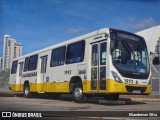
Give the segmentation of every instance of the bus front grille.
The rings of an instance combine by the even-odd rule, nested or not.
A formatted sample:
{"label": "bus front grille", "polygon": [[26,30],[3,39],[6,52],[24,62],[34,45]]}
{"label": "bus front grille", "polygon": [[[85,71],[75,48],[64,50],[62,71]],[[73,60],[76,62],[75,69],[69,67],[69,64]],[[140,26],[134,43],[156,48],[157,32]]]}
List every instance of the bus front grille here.
{"label": "bus front grille", "polygon": [[137,90],[141,92],[142,93],[146,91],[147,87],[140,87],[130,86],[126,86],[126,90],[129,92],[134,92],[132,91]]}

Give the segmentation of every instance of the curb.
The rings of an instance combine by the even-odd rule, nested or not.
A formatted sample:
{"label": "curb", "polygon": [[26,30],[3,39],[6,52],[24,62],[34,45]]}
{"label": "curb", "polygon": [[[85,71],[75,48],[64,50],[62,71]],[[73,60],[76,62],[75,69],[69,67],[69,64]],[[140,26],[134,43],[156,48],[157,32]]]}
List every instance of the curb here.
{"label": "curb", "polygon": [[153,102],[160,102],[160,97],[159,99],[157,98],[131,98],[132,101],[140,101]]}
{"label": "curb", "polygon": [[130,99],[132,101],[138,101],[151,102],[160,102],[160,96],[158,95],[150,95],[146,96],[142,95],[121,95],[120,98],[125,99]]}
{"label": "curb", "polygon": [[13,93],[0,93],[0,97],[14,97],[16,95]]}

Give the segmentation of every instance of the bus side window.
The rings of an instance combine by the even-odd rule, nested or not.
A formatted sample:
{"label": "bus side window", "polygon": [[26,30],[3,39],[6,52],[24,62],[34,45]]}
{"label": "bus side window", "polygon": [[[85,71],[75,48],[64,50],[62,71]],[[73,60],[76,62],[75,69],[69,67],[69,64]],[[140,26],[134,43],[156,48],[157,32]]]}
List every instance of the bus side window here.
{"label": "bus side window", "polygon": [[14,61],[13,60],[12,67],[11,74],[15,74],[17,71],[18,60]]}
{"label": "bus side window", "polygon": [[64,64],[65,56],[66,46],[62,46],[64,47],[57,48],[52,50],[51,61],[50,65],[51,67],[63,65]]}
{"label": "bus side window", "polygon": [[29,58],[28,56],[25,60],[24,71],[24,72],[28,71],[29,59]]}
{"label": "bus side window", "polygon": [[92,45],[92,60],[91,65],[93,66],[97,66],[98,60],[98,45],[96,44],[94,45]]}
{"label": "bus side window", "polygon": [[85,41],[83,41],[85,40],[74,43],[68,45],[67,48],[67,55],[66,64],[70,64],[75,63],[82,62],[84,58],[85,48]]}
{"label": "bus side window", "polygon": [[36,70],[37,67],[38,55],[34,55],[30,57],[29,60],[28,71]]}
{"label": "bus side window", "polygon": [[19,63],[20,67],[19,72],[19,76],[22,76],[23,68],[23,62]]}
{"label": "bus side window", "polygon": [[100,56],[100,63],[101,65],[105,65],[106,63],[106,50],[107,44],[108,43],[105,42],[101,43]]}

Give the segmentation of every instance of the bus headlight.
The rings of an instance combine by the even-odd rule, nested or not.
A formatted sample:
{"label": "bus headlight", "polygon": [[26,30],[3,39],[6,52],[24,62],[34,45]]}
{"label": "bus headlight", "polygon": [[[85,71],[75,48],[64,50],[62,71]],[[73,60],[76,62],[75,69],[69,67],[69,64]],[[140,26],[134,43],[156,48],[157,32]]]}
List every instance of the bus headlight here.
{"label": "bus headlight", "polygon": [[113,71],[111,71],[112,75],[115,80],[116,81],[120,83],[122,83],[122,81],[118,75],[116,75],[118,74]]}

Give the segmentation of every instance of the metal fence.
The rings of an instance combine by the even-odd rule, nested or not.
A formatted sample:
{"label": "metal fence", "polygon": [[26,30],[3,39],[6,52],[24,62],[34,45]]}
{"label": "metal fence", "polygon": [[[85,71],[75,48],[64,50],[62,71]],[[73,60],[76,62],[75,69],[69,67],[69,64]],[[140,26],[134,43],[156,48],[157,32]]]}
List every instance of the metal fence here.
{"label": "metal fence", "polygon": [[155,68],[157,69],[158,73],[159,74],[155,74],[152,70],[152,94],[150,95],[160,95],[160,65],[156,65]]}
{"label": "metal fence", "polygon": [[9,79],[5,79],[2,77],[0,77],[0,88],[7,88],[8,87]]}
{"label": "metal fence", "polygon": [[7,88],[8,86],[10,73],[10,70],[4,70],[0,72],[0,88],[4,87]]}

